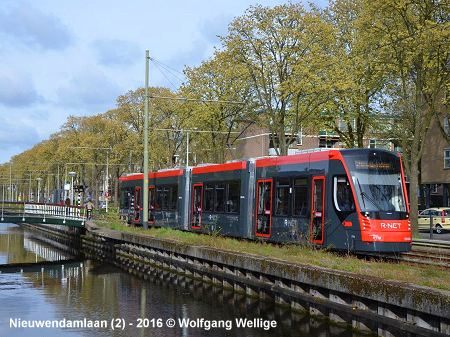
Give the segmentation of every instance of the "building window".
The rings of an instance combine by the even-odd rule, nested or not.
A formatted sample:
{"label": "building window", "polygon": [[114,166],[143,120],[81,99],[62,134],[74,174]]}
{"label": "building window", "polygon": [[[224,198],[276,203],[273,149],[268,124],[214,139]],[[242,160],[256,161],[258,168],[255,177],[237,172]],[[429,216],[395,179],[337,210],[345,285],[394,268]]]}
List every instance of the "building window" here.
{"label": "building window", "polygon": [[430,187],[430,192],[433,194],[437,194],[438,192],[438,184],[431,184]]}
{"label": "building window", "polygon": [[303,138],[302,131],[302,127],[300,127],[300,129],[296,136],[296,145],[298,146],[302,146],[302,136]]}
{"label": "building window", "polygon": [[376,140],[374,139],[370,139],[369,142],[369,148],[373,149],[376,148]]}
{"label": "building window", "polygon": [[337,142],[337,140],[323,139],[319,139],[319,148],[333,148]]}
{"label": "building window", "polygon": [[445,134],[448,136],[450,135],[449,121],[449,117],[447,116],[445,116],[443,126]]}
{"label": "building window", "polygon": [[343,132],[347,132],[348,131],[347,122],[341,119],[339,119],[338,124],[338,129]]}
{"label": "building window", "polygon": [[445,149],[444,152],[444,168],[446,169],[450,169],[450,149]]}

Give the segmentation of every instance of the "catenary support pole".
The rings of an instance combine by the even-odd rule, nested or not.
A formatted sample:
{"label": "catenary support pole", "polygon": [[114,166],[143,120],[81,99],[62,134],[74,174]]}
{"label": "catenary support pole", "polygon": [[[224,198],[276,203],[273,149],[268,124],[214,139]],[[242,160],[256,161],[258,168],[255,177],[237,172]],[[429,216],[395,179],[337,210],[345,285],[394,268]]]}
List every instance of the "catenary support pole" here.
{"label": "catenary support pole", "polygon": [[105,192],[104,194],[106,198],[105,199],[105,210],[107,214],[108,212],[108,208],[109,190],[109,151],[108,149],[106,160],[107,158],[106,165],[106,169]]}
{"label": "catenary support pole", "polygon": [[148,230],[148,167],[148,129],[149,107],[149,96],[148,92],[149,78],[149,50],[146,50],[145,62],[146,66],[145,73],[145,95],[144,118],[144,161],[143,193],[143,228]]}
{"label": "catenary support pole", "polygon": [[186,167],[189,166],[189,130],[187,131],[186,144]]}
{"label": "catenary support pole", "polygon": [[12,162],[10,162],[9,169],[9,200],[11,201],[13,200],[12,195],[13,191],[12,190]]}

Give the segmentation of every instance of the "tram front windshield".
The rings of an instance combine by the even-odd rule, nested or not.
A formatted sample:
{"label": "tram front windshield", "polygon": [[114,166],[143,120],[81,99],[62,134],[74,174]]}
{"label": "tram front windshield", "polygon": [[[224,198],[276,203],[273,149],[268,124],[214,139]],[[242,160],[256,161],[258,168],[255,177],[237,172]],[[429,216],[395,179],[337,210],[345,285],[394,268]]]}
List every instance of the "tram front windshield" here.
{"label": "tram front windshield", "polygon": [[406,207],[402,184],[400,158],[394,154],[386,151],[358,151],[354,150],[344,154],[345,159],[355,188],[358,201],[362,212],[395,212],[406,212]]}

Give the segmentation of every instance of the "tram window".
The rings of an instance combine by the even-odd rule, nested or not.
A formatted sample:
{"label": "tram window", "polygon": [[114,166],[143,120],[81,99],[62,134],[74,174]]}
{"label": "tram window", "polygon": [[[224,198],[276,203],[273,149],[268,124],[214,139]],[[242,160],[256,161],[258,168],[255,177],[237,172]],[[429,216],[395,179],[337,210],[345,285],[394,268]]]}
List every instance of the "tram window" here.
{"label": "tram window", "polygon": [[178,197],[178,186],[174,185],[170,185],[166,186],[160,186],[156,188],[156,193],[154,205],[154,210],[172,210],[172,211],[177,209]]}
{"label": "tram window", "polygon": [[266,236],[270,235],[271,227],[272,205],[271,201],[272,191],[272,181],[257,181],[257,208],[256,231],[256,235],[261,235]]}
{"label": "tram window", "polygon": [[351,188],[347,177],[343,176],[334,177],[334,188],[333,195],[335,206],[338,211],[347,212],[351,212],[355,210],[355,205]]}
{"label": "tram window", "polygon": [[228,190],[226,206],[226,211],[230,213],[236,213],[239,211],[240,191],[240,184],[238,181],[228,182]]}
{"label": "tram window", "polygon": [[170,196],[171,195],[169,207],[170,210],[175,210],[177,209],[178,195],[178,186],[174,185],[175,186],[171,186],[170,190],[171,190]]}
{"label": "tram window", "polygon": [[120,199],[121,203],[121,207],[122,209],[126,209],[130,207],[130,203],[131,195],[130,190],[126,189],[125,190],[121,190],[121,197]]}
{"label": "tram window", "polygon": [[203,204],[204,211],[209,212],[213,212],[214,204],[214,185],[209,184],[205,184],[204,187],[204,197],[203,201],[204,205]]}
{"label": "tram window", "polygon": [[139,208],[140,206],[141,208],[141,188],[136,188],[135,191],[135,207]]}
{"label": "tram window", "polygon": [[298,216],[305,217],[308,215],[308,184],[306,178],[298,178],[294,180],[294,216]]}
{"label": "tram window", "polygon": [[160,210],[162,205],[162,188],[160,187],[159,186],[156,190],[156,201],[154,206],[155,208],[155,210]]}
{"label": "tram window", "polygon": [[217,212],[224,212],[225,210],[225,184],[217,184],[215,187],[215,198],[214,211]]}
{"label": "tram window", "polygon": [[290,183],[288,179],[284,179],[282,180],[278,180],[277,183],[276,191],[275,206],[275,214],[278,215],[287,215],[289,214],[289,210],[290,188]]}
{"label": "tram window", "polygon": [[155,190],[156,189],[153,188],[149,189],[149,197],[148,202],[150,211],[155,209]]}
{"label": "tram window", "polygon": [[167,210],[169,209],[169,201],[170,191],[168,187],[163,187],[162,200],[162,209]]}

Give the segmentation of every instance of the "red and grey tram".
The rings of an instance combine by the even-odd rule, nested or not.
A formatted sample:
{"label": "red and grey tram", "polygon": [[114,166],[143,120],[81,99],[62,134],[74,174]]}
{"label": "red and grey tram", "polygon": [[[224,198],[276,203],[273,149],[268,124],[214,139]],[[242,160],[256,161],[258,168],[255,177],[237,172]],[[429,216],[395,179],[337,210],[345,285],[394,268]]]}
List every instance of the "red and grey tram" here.
{"label": "red and grey tram", "polygon": [[[289,156],[268,157],[218,164],[209,164],[191,167],[163,170],[149,174],[149,226],[170,227],[176,229],[206,233],[213,232],[226,236],[280,243],[307,243],[332,249],[359,252],[402,252],[410,250],[412,238],[405,180],[400,156],[396,153],[377,149],[323,149]],[[130,174],[120,178],[120,212],[131,224],[142,225],[143,174]]]}

